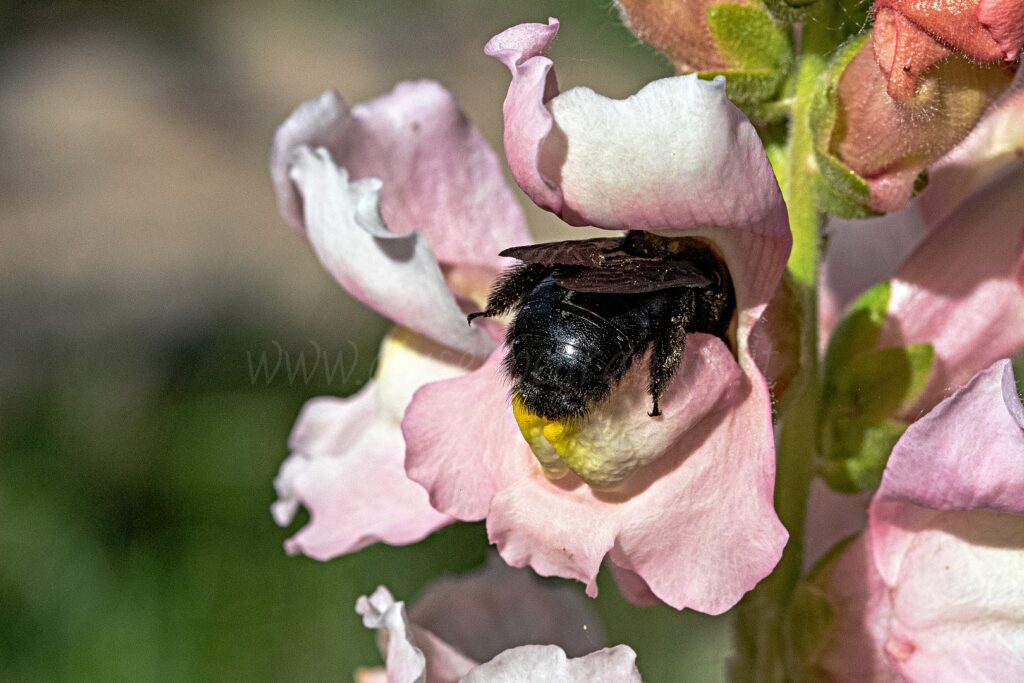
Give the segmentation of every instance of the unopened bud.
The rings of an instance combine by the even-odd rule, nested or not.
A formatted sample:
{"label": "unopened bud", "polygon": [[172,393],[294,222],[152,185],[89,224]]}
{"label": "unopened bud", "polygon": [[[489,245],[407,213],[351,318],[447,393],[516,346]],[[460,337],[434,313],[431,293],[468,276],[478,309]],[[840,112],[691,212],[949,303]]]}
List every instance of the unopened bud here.
{"label": "unopened bud", "polygon": [[743,103],[766,101],[776,94],[792,63],[792,49],[787,34],[760,0],[615,0],[624,21],[634,34],[664,54],[680,73],[696,72],[704,76],[726,75],[730,99]]}
{"label": "unopened bud", "polygon": [[[874,36],[867,36],[848,45],[837,57],[827,78],[830,84],[823,90],[824,102],[815,108],[816,139],[824,161],[834,160],[857,176],[850,182],[867,188],[861,200],[867,211],[886,212],[901,209],[911,198],[920,174],[969,134],[986,110],[1005,91],[1013,79],[1014,67],[1002,64],[979,65],[954,52],[942,53],[920,42],[915,47],[909,33],[902,34],[906,48],[894,48],[888,64],[898,64],[900,57],[912,56],[909,73],[901,66],[898,80],[891,80],[875,58]],[[826,209],[841,215],[858,215],[847,207],[832,207],[826,197]],[[893,24],[882,30],[882,34],[891,29],[898,33],[906,23],[890,16]],[[849,191],[847,197],[856,196],[857,191]],[[918,64],[926,64],[917,74]]]}
{"label": "unopened bud", "polygon": [[906,0],[879,0],[876,5],[873,38],[875,57],[888,79],[888,94],[899,101],[909,101],[915,94],[927,69],[953,52],[976,64],[1015,63],[1019,58],[1024,41],[1024,0],[936,0],[928,3]]}

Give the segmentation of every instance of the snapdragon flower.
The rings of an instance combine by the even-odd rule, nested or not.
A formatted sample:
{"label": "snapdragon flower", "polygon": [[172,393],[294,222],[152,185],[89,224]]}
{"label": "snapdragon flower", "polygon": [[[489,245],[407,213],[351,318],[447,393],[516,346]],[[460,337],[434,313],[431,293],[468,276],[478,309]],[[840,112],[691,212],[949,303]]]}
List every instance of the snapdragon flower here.
{"label": "snapdragon flower", "polygon": [[833,680],[907,680],[911,681],[1018,680],[1024,675],[1024,414],[1009,360],[1000,361],[983,371],[908,429],[894,450],[870,509],[868,530],[821,567],[815,580],[833,606],[833,621],[815,660],[818,670]]}
{"label": "snapdragon flower", "polygon": [[282,216],[309,239],[324,265],[354,296],[400,325],[385,343],[376,380],[351,399],[319,399],[306,408],[292,436],[292,454],[278,477],[277,520],[287,524],[300,502],[311,509],[313,519],[287,546],[325,560],[375,541],[412,543],[452,519],[487,520],[489,535],[508,563],[583,581],[595,595],[597,574],[605,555],[628,597],[717,613],[726,610],[775,566],[787,535],[773,511],[774,450],[769,389],[752,353],[751,334],[781,277],[791,243],[784,203],[759,140],[749,120],[725,98],[723,83],[682,76],[654,82],[627,100],[613,101],[584,88],[558,94],[550,61],[540,55],[558,28],[554,22],[514,27],[491,41],[487,51],[507,63],[514,75],[506,105],[506,150],[515,178],[535,202],[573,224],[701,238],[714,247],[729,268],[736,292],[735,351],[717,337],[690,334],[681,367],[663,400],[660,420],[647,416],[646,371],[638,364],[580,426],[539,424],[538,417],[514,411],[500,371],[502,326],[469,329],[461,315],[480,301],[501,265],[499,250],[530,241],[489,150],[438,86],[426,83],[400,85],[392,94],[349,111],[330,93],[299,108],[277,133],[272,163]]}
{"label": "snapdragon flower", "polygon": [[[655,81],[627,100],[611,100],[583,87],[559,93],[551,61],[542,54],[559,29],[557,20],[545,24],[525,24],[511,28],[488,42],[487,52],[507,65],[514,75],[505,104],[505,149],[514,177],[531,198],[569,223],[618,230],[649,230],[668,236],[700,237],[714,245],[731,271],[737,300],[736,358],[719,338],[690,334],[680,370],[662,401],[663,418],[651,419],[646,412],[646,369],[635,365],[606,402],[594,407],[582,425],[553,422],[511,409],[501,373],[501,348],[471,374],[424,386],[409,405],[403,425],[409,475],[429,490],[434,507],[461,520],[486,520],[490,537],[510,565],[529,565],[542,574],[577,578],[595,595],[597,574],[606,556],[623,589],[637,602],[659,601],[712,613],[724,612],[773,568],[787,537],[773,510],[774,449],[769,391],[750,349],[750,335],[781,277],[791,243],[784,203],[759,139],[746,117],[725,98],[724,83],[683,76]],[[457,403],[469,424],[488,425],[487,430],[452,429],[448,415]]]}
{"label": "snapdragon flower", "polygon": [[278,524],[289,524],[301,503],[311,510],[311,522],[285,544],[288,551],[326,560],[379,541],[400,545],[417,541],[453,519],[431,508],[424,490],[406,477],[400,424],[406,407],[420,385],[461,374],[479,365],[497,343],[486,330],[467,328],[462,308],[485,297],[490,281],[507,261],[496,256],[508,244],[529,241],[522,212],[502,178],[499,161],[479,132],[470,125],[450,94],[433,81],[401,83],[391,93],[349,109],[333,91],[301,105],[277,131],[270,163],[281,215],[296,231],[307,237],[325,268],[358,300],[397,323],[380,348],[376,376],[353,397],[316,397],[305,406],[290,437],[291,456],[285,461],[275,483],[279,498],[272,511]]}

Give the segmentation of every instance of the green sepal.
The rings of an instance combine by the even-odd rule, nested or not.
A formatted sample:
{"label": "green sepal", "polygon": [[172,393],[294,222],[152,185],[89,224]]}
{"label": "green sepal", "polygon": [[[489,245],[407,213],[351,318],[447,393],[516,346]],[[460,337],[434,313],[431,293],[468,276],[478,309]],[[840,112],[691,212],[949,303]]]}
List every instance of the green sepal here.
{"label": "green sepal", "polygon": [[833,332],[824,363],[820,424],[820,452],[823,456],[818,463],[819,474],[835,489],[845,491],[860,491],[877,485],[893,447],[907,427],[898,417],[915,403],[928,383],[934,361],[934,348],[926,343],[902,347],[876,348],[888,308],[891,286],[886,282],[877,285],[860,296]]}
{"label": "green sepal", "polygon": [[854,420],[838,420],[826,428],[828,432],[826,438],[830,456],[819,461],[817,473],[832,489],[847,493],[853,493],[876,487],[879,483],[893,448],[906,429],[908,424],[897,420]]}
{"label": "green sepal", "polygon": [[771,99],[777,94],[793,63],[792,44],[783,28],[764,7],[729,4],[718,4],[706,8],[710,32],[719,50],[732,66],[727,70],[698,72],[701,78],[710,79],[720,75],[725,75],[728,98],[739,104],[761,103]]}
{"label": "green sepal", "polygon": [[825,387],[828,391],[830,369],[835,373],[836,369],[850,362],[859,351],[873,348],[876,344],[886,317],[891,291],[891,282],[885,281],[874,286],[863,293],[851,304],[844,317],[836,326],[831,335],[825,359]]}
{"label": "green sepal", "polygon": [[869,34],[865,33],[849,41],[838,49],[830,64],[821,75],[811,110],[811,126],[814,137],[815,159],[820,170],[816,189],[821,207],[828,213],[847,218],[861,218],[880,215],[869,207],[870,192],[866,181],[830,152],[837,121],[837,106],[836,99],[839,80],[849,63],[864,46]]}

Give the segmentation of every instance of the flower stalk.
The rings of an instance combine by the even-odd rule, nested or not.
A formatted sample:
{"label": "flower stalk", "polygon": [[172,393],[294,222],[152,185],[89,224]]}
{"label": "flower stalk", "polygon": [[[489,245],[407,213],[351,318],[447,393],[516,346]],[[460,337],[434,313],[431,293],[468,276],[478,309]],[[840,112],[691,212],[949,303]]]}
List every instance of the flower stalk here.
{"label": "flower stalk", "polygon": [[786,203],[794,242],[787,268],[799,312],[800,336],[800,368],[778,409],[780,425],[777,453],[775,508],[790,537],[775,571],[742,601],[737,626],[738,667],[734,672],[738,679],[798,680],[801,668],[786,617],[803,568],[806,511],[817,446],[820,388],[818,346],[818,297],[820,264],[823,245],[821,235],[825,215],[819,203],[817,189],[819,179],[811,120],[811,108],[819,79],[842,35],[829,28],[831,9],[828,3],[817,3],[818,13],[804,22],[803,38],[794,77],[795,83],[788,140],[777,173]]}

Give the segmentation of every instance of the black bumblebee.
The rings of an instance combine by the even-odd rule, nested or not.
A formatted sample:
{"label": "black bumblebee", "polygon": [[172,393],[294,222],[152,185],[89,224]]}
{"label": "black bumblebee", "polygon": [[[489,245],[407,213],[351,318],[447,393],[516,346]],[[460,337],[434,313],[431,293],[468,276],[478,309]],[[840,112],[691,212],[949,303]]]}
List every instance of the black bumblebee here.
{"label": "black bumblebee", "polygon": [[605,399],[636,359],[651,348],[649,390],[653,405],[649,416],[660,416],[659,400],[680,364],[687,333],[702,332],[720,337],[729,345],[727,336],[735,308],[735,297],[728,269],[712,247],[700,239],[664,237],[636,230],[621,237],[569,241],[508,248],[500,254],[523,262],[505,271],[494,283],[484,311],[470,314],[467,320],[516,312],[505,337],[508,351],[503,365],[513,384],[513,392],[530,412],[552,420],[584,418],[591,406]]}

